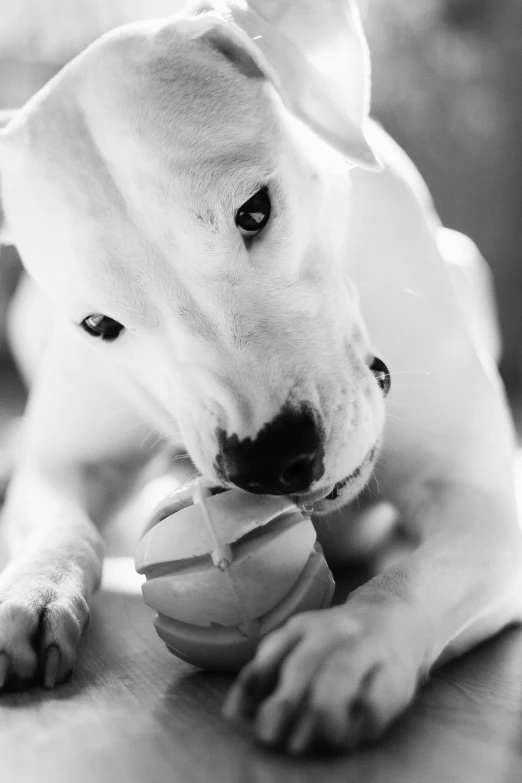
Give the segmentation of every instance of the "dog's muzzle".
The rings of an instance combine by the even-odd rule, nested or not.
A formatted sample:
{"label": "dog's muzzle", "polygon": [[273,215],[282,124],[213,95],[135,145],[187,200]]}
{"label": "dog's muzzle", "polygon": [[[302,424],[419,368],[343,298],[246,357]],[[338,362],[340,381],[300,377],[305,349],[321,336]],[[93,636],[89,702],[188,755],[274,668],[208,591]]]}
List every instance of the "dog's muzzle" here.
{"label": "dog's muzzle", "polygon": [[321,427],[316,416],[310,406],[305,406],[297,412],[293,409],[287,408],[261,429],[255,439],[248,438],[240,439],[235,435],[229,435],[222,430],[216,432],[219,450],[215,465],[216,472],[224,480],[254,494],[289,495],[305,492],[324,475],[324,445]]}

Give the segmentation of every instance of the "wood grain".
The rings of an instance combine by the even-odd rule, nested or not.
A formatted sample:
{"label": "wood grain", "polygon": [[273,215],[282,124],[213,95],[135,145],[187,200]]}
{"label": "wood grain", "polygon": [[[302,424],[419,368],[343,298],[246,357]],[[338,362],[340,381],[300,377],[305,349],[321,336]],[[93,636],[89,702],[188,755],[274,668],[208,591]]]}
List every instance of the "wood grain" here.
{"label": "wood grain", "polygon": [[522,680],[522,630],[513,628],[435,673],[419,694],[415,704],[378,744],[351,755],[294,760],[257,746],[247,727],[232,725],[221,718],[220,708],[233,677],[202,672],[170,655],[152,626],[153,612],[141,601],[140,579],[134,572],[130,556],[107,559],[103,589],[95,600],[93,619],[85,637],[75,674],[68,683],[49,693],[41,689],[19,694],[4,694],[0,699],[0,780],[12,783],[142,783],[271,782],[346,781],[400,783],[489,783],[521,779]]}

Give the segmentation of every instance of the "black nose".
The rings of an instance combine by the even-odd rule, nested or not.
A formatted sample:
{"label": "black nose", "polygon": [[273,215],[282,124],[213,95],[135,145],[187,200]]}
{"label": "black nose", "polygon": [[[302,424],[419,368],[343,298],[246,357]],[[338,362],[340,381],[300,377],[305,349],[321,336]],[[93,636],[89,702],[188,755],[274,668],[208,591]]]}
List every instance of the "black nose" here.
{"label": "black nose", "polygon": [[218,430],[217,436],[220,449],[216,462],[216,468],[224,479],[249,492],[259,494],[283,495],[304,492],[324,474],[324,449],[321,434],[317,421],[309,407],[297,412],[287,409],[266,425],[262,429],[254,440],[247,438],[240,441],[236,435],[229,436],[222,430]]}

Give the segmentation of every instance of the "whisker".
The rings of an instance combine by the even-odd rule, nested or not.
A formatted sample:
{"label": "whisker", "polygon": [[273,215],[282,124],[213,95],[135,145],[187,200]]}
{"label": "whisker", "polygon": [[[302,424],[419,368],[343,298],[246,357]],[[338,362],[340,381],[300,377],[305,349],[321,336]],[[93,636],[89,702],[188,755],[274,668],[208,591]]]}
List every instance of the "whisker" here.
{"label": "whisker", "polygon": [[188,454],[182,453],[181,454],[177,454],[171,457],[170,456],[170,461],[173,462],[180,460],[185,460],[188,456],[190,460],[190,458]]}
{"label": "whisker", "polygon": [[381,494],[379,483],[374,469],[372,472],[371,478],[375,481],[375,482],[377,486],[377,490],[379,495]]}
{"label": "whisker", "polygon": [[146,444],[149,439],[156,435],[156,439],[147,447],[151,450],[155,449],[160,443],[163,438],[162,433],[158,430],[156,428],[152,427],[149,433],[145,435],[141,442],[140,447],[141,448],[145,447]]}
{"label": "whisker", "polygon": [[371,292],[380,289],[387,289],[392,288],[397,291],[407,294],[419,300],[424,301],[426,296],[408,287],[398,285],[392,280],[375,282],[370,280],[366,282],[364,281],[357,283],[357,288],[359,292],[367,291]]}
{"label": "whisker", "polygon": [[433,375],[431,371],[413,370],[397,370],[389,372],[390,377],[401,374],[422,375],[429,376]]}
{"label": "whisker", "polygon": [[391,418],[395,419],[399,421],[411,421],[405,417],[397,415],[387,412],[385,412],[385,417],[387,418]]}
{"label": "whisker", "polygon": [[[387,449],[386,451],[382,451],[380,452],[375,464],[374,469],[375,470],[379,464],[386,466],[389,464],[389,457],[387,453],[386,454]],[[389,450],[390,452],[394,452],[394,448],[390,448]]]}
{"label": "whisker", "polygon": [[384,417],[394,419],[400,422],[403,422],[409,425],[414,427],[423,432],[429,432],[429,427],[425,425],[418,421],[413,420],[413,419],[388,413],[386,413]]}
{"label": "whisker", "polygon": [[402,408],[409,407],[405,401],[399,400],[391,400],[387,401],[385,406],[386,408],[395,406],[396,407]]}

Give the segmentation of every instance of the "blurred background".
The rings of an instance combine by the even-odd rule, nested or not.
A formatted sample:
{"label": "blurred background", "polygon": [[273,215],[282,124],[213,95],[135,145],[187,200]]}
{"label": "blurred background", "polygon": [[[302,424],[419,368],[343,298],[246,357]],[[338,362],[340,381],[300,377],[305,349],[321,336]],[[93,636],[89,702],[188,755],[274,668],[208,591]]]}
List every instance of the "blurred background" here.
{"label": "blurred background", "polygon": [[[359,0],[373,57],[373,113],[412,157],[426,180],[444,225],[466,232],[477,243],[494,272],[504,345],[501,370],[512,404],[517,408],[522,390],[522,266],[520,262],[522,225],[522,45],[522,2],[514,0]],[[104,31],[130,20],[173,14],[184,4],[180,0],[0,0],[0,108],[20,106],[75,54]],[[8,361],[3,328],[6,306],[21,268],[14,249],[6,248],[0,260],[0,390],[5,407],[0,408],[0,421],[21,410],[24,396]]]}

